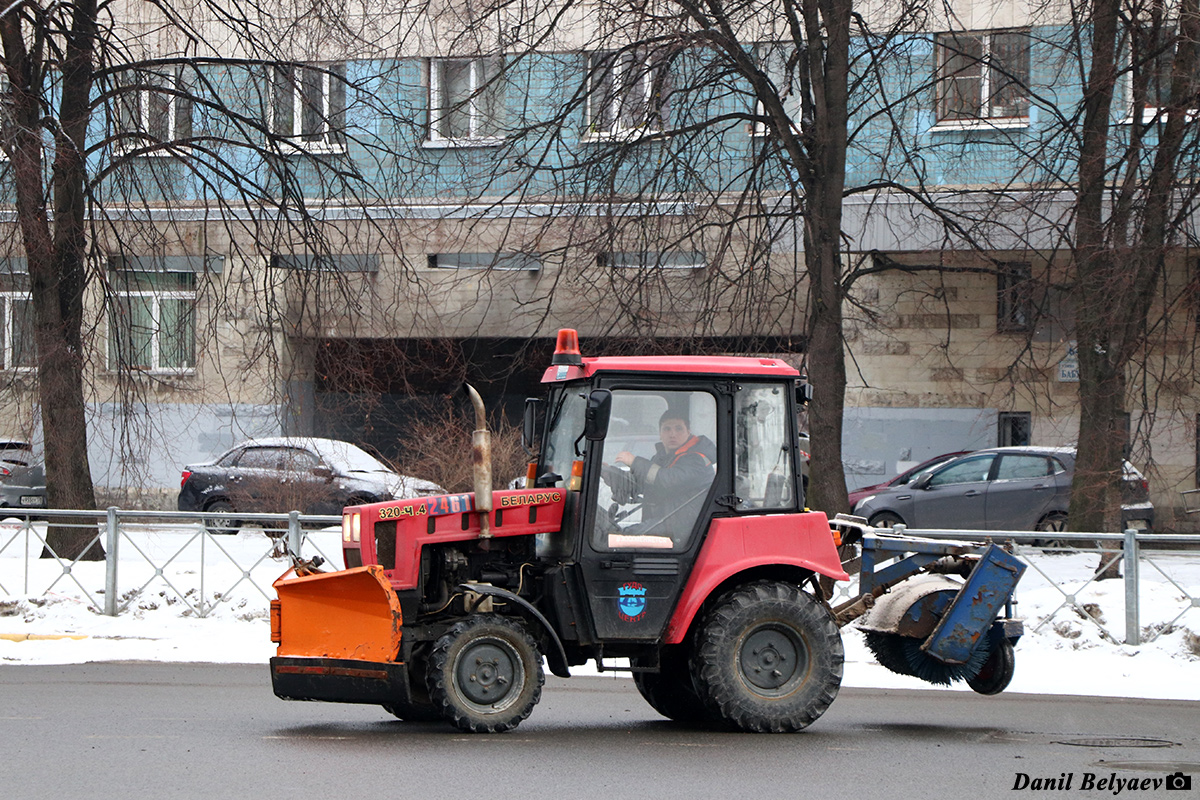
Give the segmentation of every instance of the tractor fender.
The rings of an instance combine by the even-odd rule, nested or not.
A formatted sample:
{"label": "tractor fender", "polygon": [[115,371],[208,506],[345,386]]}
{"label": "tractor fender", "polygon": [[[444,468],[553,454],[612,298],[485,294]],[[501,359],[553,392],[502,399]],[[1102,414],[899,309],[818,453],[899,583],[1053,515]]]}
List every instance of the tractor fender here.
{"label": "tractor fender", "polygon": [[922,640],[928,637],[953,599],[964,586],[961,582],[944,575],[926,575],[913,578],[897,585],[875,600],[873,607],[857,622],[856,627],[864,631],[897,634]]}
{"label": "tractor fender", "polygon": [[553,647],[545,655],[551,671],[555,676],[566,678],[570,677],[565,649],[560,638],[550,623],[540,611],[526,600],[511,592],[501,588],[484,584],[465,583],[457,586],[457,590],[493,597],[517,604],[530,614],[542,627],[548,636]]}
{"label": "tractor fender", "polygon": [[837,580],[849,580],[840,559],[826,515],[822,511],[720,518],[713,520],[667,628],[664,643],[675,644],[682,642],[702,605],[721,585],[738,574],[765,568],[793,568],[809,574],[818,574]]}

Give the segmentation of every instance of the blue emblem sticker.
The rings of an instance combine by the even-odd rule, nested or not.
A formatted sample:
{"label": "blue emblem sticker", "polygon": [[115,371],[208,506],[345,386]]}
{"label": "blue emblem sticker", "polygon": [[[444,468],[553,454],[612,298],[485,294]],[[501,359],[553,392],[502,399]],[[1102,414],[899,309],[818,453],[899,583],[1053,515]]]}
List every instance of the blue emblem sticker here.
{"label": "blue emblem sticker", "polygon": [[556,372],[556,380],[562,380],[566,379],[568,372],[568,366],[564,365],[558,365]]}
{"label": "blue emblem sticker", "polygon": [[644,616],[646,605],[646,589],[642,584],[635,582],[629,582],[618,588],[618,614],[621,619],[628,622],[635,622]]}

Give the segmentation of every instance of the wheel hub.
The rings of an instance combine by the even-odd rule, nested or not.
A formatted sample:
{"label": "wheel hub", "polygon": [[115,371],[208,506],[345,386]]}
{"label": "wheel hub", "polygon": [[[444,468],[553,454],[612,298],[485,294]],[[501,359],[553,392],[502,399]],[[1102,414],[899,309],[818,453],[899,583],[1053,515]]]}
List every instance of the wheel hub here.
{"label": "wheel hub", "polygon": [[490,708],[503,701],[516,684],[520,668],[515,654],[508,648],[497,642],[484,641],[465,648],[459,658],[456,670],[456,682],[462,695],[473,704]]}
{"label": "wheel hub", "polygon": [[762,694],[773,695],[786,693],[802,678],[807,668],[807,651],[796,632],[779,626],[762,626],[746,636],[741,647],[739,662],[740,670],[745,681],[755,690]]}

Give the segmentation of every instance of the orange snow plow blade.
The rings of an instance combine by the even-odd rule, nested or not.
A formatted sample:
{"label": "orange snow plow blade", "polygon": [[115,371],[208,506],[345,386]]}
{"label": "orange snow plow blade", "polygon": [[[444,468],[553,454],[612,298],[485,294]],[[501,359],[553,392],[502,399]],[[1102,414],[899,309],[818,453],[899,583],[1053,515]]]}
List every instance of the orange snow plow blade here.
{"label": "orange snow plow blade", "polygon": [[279,643],[277,656],[348,659],[381,662],[395,661],[399,650],[402,619],[399,601],[379,565],[369,565],[341,571],[300,576],[291,569],[272,584],[278,593],[278,600],[272,603],[272,638]]}

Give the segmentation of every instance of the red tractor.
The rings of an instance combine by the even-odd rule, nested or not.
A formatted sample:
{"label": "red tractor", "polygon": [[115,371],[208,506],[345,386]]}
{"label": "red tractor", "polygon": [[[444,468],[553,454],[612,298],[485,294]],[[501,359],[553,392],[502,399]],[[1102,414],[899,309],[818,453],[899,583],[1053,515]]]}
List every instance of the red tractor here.
{"label": "red tractor", "polygon": [[581,357],[574,331],[563,331],[544,382],[549,395],[526,403],[525,443],[539,452],[524,490],[492,491],[481,403],[472,391],[477,413],[475,492],[346,508],[342,521],[346,570],[325,573],[295,555],[292,569],[277,581],[271,632],[280,649],[271,664],[274,691],[282,698],[378,704],[402,720],[445,719],[464,731],[497,732],[512,729],[528,716],[542,694],[543,658],[558,677],[594,658],[600,669],[629,669],[638,689],[652,707],[672,720],[761,732],[799,731],[821,716],[838,693],[844,664],[839,625],[872,605],[870,596],[838,622],[821,587],[846,578],[828,518],[804,508],[797,417],[809,391],[796,369],[777,359],[732,357]]}

